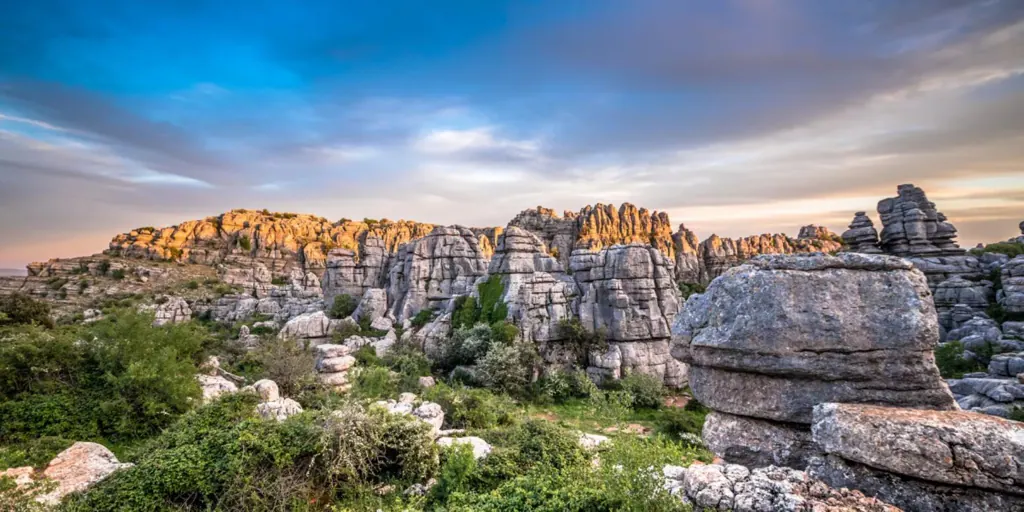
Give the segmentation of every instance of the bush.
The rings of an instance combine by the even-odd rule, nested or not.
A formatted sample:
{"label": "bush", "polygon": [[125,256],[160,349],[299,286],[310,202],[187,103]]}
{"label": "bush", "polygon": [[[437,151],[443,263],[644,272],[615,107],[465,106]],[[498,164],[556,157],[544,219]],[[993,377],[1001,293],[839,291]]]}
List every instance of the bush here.
{"label": "bush", "polygon": [[696,294],[700,294],[705,293],[706,287],[699,283],[689,283],[680,282],[678,285],[681,297],[684,301],[691,295]]}
{"label": "bush", "polygon": [[987,366],[976,360],[968,360],[962,357],[964,349],[963,345],[958,341],[949,341],[938,346],[935,350],[935,362],[943,378],[962,378],[964,374],[974,372],[985,371]]}
{"label": "bush", "polygon": [[662,380],[658,378],[645,374],[639,373],[630,373],[618,382],[619,388],[628,393],[632,398],[632,407],[638,409],[656,409],[662,407],[665,394],[665,388]]}
{"label": "bush", "polygon": [[359,303],[350,295],[346,294],[336,295],[328,314],[332,318],[338,319],[345,318],[353,314]]}
{"label": "bush", "polygon": [[240,235],[237,240],[238,246],[245,251],[249,252],[252,250],[250,238],[246,235]]}
{"label": "bush", "polygon": [[1010,412],[1008,418],[1013,421],[1024,422],[1024,408],[1020,407],[1014,407]]}
{"label": "bush", "polygon": [[281,276],[274,276],[273,278],[272,276],[271,284],[277,286],[283,286],[288,284],[288,280],[285,278]]}
{"label": "bush", "polygon": [[30,466],[42,470],[57,454],[71,446],[75,441],[59,437],[44,436],[13,445],[0,447],[0,471],[13,467]]}
{"label": "bush", "polygon": [[430,308],[421,310],[412,318],[411,323],[412,326],[418,328],[423,326],[430,322],[433,317],[433,312]]}
{"label": "bush", "polygon": [[371,345],[364,345],[358,349],[352,354],[360,366],[384,366],[383,361],[376,354],[375,348]]}
{"label": "bush", "polygon": [[9,295],[0,296],[0,326],[32,324],[48,327],[54,327],[54,322],[50,316],[51,309],[49,304],[35,299],[25,294],[19,293],[14,293]]}
{"label": "bush", "polygon": [[491,345],[484,357],[480,359],[477,369],[477,377],[485,387],[515,395],[524,395],[533,375],[534,369],[539,361],[539,356],[534,345],[524,342],[512,344],[495,343]]}
{"label": "bush", "polygon": [[352,384],[351,394],[355,397],[376,399],[393,397],[399,393],[400,381],[399,376],[386,367],[377,366],[373,367],[360,368],[358,372],[351,372],[350,376],[354,373],[355,377]]}
{"label": "bush", "polygon": [[480,323],[491,325],[497,322],[504,322],[508,315],[507,305],[503,302],[504,284],[500,275],[491,275],[485,282],[478,285],[479,302],[476,298],[465,296],[460,296],[456,300],[452,317],[452,325],[453,329],[465,328]]}
{"label": "bush", "polygon": [[496,395],[485,389],[473,389],[460,386],[451,387],[443,383],[439,383],[434,386],[424,390],[421,395],[424,400],[438,403],[445,412],[445,428],[456,429],[482,429],[500,426],[508,426],[518,423],[517,409],[514,403],[505,395]]}
{"label": "bush", "polygon": [[429,499],[431,503],[440,504],[446,503],[452,494],[468,491],[474,474],[477,470],[477,462],[469,445],[461,444],[455,444],[442,451],[440,474],[436,485],[431,488]]}
{"label": "bush", "polygon": [[124,269],[116,269],[111,272],[111,277],[116,280],[122,280],[126,277],[126,273]]}
{"label": "bush", "polygon": [[973,249],[969,252],[976,255],[980,255],[984,253],[993,253],[1004,254],[1011,258],[1024,254],[1024,244],[1008,241],[989,244],[980,249]]}
{"label": "bush", "polygon": [[251,355],[257,362],[261,371],[261,377],[272,380],[277,383],[283,396],[295,396],[304,390],[309,390],[317,387],[318,381],[315,366],[315,358],[313,351],[300,342],[293,339],[282,339],[274,337],[263,340]]}
{"label": "bush", "polygon": [[538,394],[546,400],[551,400],[559,403],[574,398],[583,398],[588,399],[601,393],[598,387],[581,368],[570,372],[559,370],[550,372],[538,381]]}
{"label": "bush", "polygon": [[199,395],[199,386],[194,377],[207,335],[200,326],[190,323],[153,327],[151,315],[126,311],[85,326],[71,326],[49,331],[36,327],[26,327],[5,336],[0,344],[0,418],[0,442],[12,442],[47,435],[78,439],[101,437],[118,441],[144,438],[158,432],[191,407]]}
{"label": "bush", "polygon": [[404,391],[419,391],[419,377],[430,376],[431,363],[420,349],[409,343],[399,342],[390,349],[381,360],[383,364],[400,375],[400,388]]}
{"label": "bush", "polygon": [[438,356],[434,366],[445,373],[458,366],[474,364],[487,353],[493,341],[493,332],[490,327],[481,324],[470,328],[456,328],[449,337],[440,344]]}
{"label": "bush", "polygon": [[100,275],[106,275],[109,271],[111,267],[111,263],[107,260],[102,260],[97,266],[97,270]]}
{"label": "bush", "polygon": [[186,288],[190,290],[195,290],[199,289],[200,285],[198,281],[194,280],[190,280],[186,285]]}
{"label": "bush", "polygon": [[595,331],[590,331],[584,326],[578,318],[561,320],[558,325],[558,332],[560,336],[566,340],[562,344],[569,349],[579,363],[585,363],[590,352],[598,352],[602,353],[608,350],[608,346],[605,332],[602,328]]}

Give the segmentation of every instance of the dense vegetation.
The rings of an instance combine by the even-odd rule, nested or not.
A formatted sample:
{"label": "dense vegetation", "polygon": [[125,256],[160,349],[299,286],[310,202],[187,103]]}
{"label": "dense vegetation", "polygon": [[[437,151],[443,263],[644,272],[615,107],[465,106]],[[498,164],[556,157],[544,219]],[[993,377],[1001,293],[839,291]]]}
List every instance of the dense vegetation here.
{"label": "dense vegetation", "polygon": [[[522,343],[491,301],[485,284],[469,325],[456,329],[432,361],[417,347],[399,342],[380,358],[369,346],[357,351],[351,390],[342,396],[318,384],[309,348],[268,335],[250,351],[230,345],[239,327],[197,322],[153,328],[151,316],[127,310],[112,311],[104,320],[89,325],[49,326],[30,313],[0,327],[0,456],[0,469],[23,465],[42,466],[74,441],[88,440],[103,443],[136,467],[118,472],[85,493],[67,498],[61,508],[74,511],[144,510],[682,510],[682,503],[664,491],[651,468],[711,459],[697,437],[707,411],[692,401],[685,409],[662,405],[667,393],[659,380],[637,374],[599,388],[583,370],[549,371],[538,377],[539,360],[534,346]],[[256,395],[241,392],[199,407],[198,364],[215,351],[226,368],[251,382],[262,377],[276,380],[283,394],[301,402],[306,411],[281,422],[260,419],[255,412]],[[491,443],[493,453],[477,461],[465,446],[439,450],[425,424],[407,416],[389,414],[372,403],[408,391],[439,404],[445,412],[444,428],[462,429]],[[602,433],[613,438],[594,454],[580,447],[579,432]],[[6,482],[0,482],[0,504],[29,503]],[[604,338],[580,329],[578,344],[590,348]],[[431,374],[439,382],[424,390],[418,379]],[[16,309],[35,311],[36,304],[23,303]],[[432,479],[438,482],[428,490],[420,485]]]}

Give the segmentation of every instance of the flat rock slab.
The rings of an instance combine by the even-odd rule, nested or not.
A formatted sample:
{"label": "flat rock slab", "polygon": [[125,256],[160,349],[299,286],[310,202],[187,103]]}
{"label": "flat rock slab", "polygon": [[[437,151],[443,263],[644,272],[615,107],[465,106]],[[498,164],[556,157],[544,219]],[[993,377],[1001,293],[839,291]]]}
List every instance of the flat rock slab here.
{"label": "flat rock slab", "polygon": [[751,468],[765,467],[774,465],[804,469],[812,456],[820,455],[820,451],[812,441],[810,429],[806,425],[781,423],[717,412],[708,415],[703,428],[702,437],[708,448],[729,463],[738,464]]}
{"label": "flat rock slab", "polygon": [[1024,495],[1024,424],[977,413],[958,411],[929,411],[861,405],[825,403],[814,408],[813,440],[827,453],[874,468],[931,482],[988,489],[1009,493]]}

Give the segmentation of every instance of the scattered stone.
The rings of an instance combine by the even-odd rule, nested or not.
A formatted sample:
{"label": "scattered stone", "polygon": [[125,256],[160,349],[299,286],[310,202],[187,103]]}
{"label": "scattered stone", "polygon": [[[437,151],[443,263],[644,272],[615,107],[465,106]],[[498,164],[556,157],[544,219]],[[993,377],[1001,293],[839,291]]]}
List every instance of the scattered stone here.
{"label": "scattered stone", "polygon": [[581,433],[579,437],[579,444],[584,448],[590,450],[596,449],[604,443],[609,442],[609,438],[606,436],[595,434]]}
{"label": "scattered stone", "polygon": [[474,458],[478,460],[485,457],[491,453],[492,447],[484,440],[478,437],[439,437],[436,442],[439,446],[446,447],[463,444],[471,446]]}
{"label": "scattered stone", "polygon": [[263,418],[269,420],[283,421],[293,415],[303,412],[301,405],[297,402],[289,398],[280,398],[276,400],[263,402],[257,405],[257,412]]}
{"label": "scattered stone", "polygon": [[237,392],[238,388],[235,383],[219,375],[211,375],[199,374],[196,377],[200,384],[202,393],[202,403],[208,403],[215,400],[223,395]]}
{"label": "scattered stone", "polygon": [[100,444],[88,442],[77,442],[56,456],[43,472],[43,476],[55,482],[58,486],[54,490],[38,497],[37,501],[50,505],[56,505],[65,496],[74,492],[82,491],[101,481],[117,470],[132,467],[131,463],[120,463],[114,454],[108,449]]}
{"label": "scattered stone", "polygon": [[423,388],[428,388],[432,387],[436,385],[434,377],[430,376],[420,377],[418,383]]}

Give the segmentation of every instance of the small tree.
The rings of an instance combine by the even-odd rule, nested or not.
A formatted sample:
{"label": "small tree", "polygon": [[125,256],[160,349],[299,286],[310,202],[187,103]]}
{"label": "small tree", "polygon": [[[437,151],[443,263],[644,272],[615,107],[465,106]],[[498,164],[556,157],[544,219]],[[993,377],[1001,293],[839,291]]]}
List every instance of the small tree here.
{"label": "small tree", "polygon": [[51,309],[50,305],[21,293],[16,293],[0,297],[0,325],[36,324],[48,327],[53,327],[54,323],[50,317]]}
{"label": "small tree", "polygon": [[342,294],[336,296],[328,313],[329,316],[336,319],[345,318],[351,315],[355,310],[358,304],[356,300],[350,295],[346,294]]}

